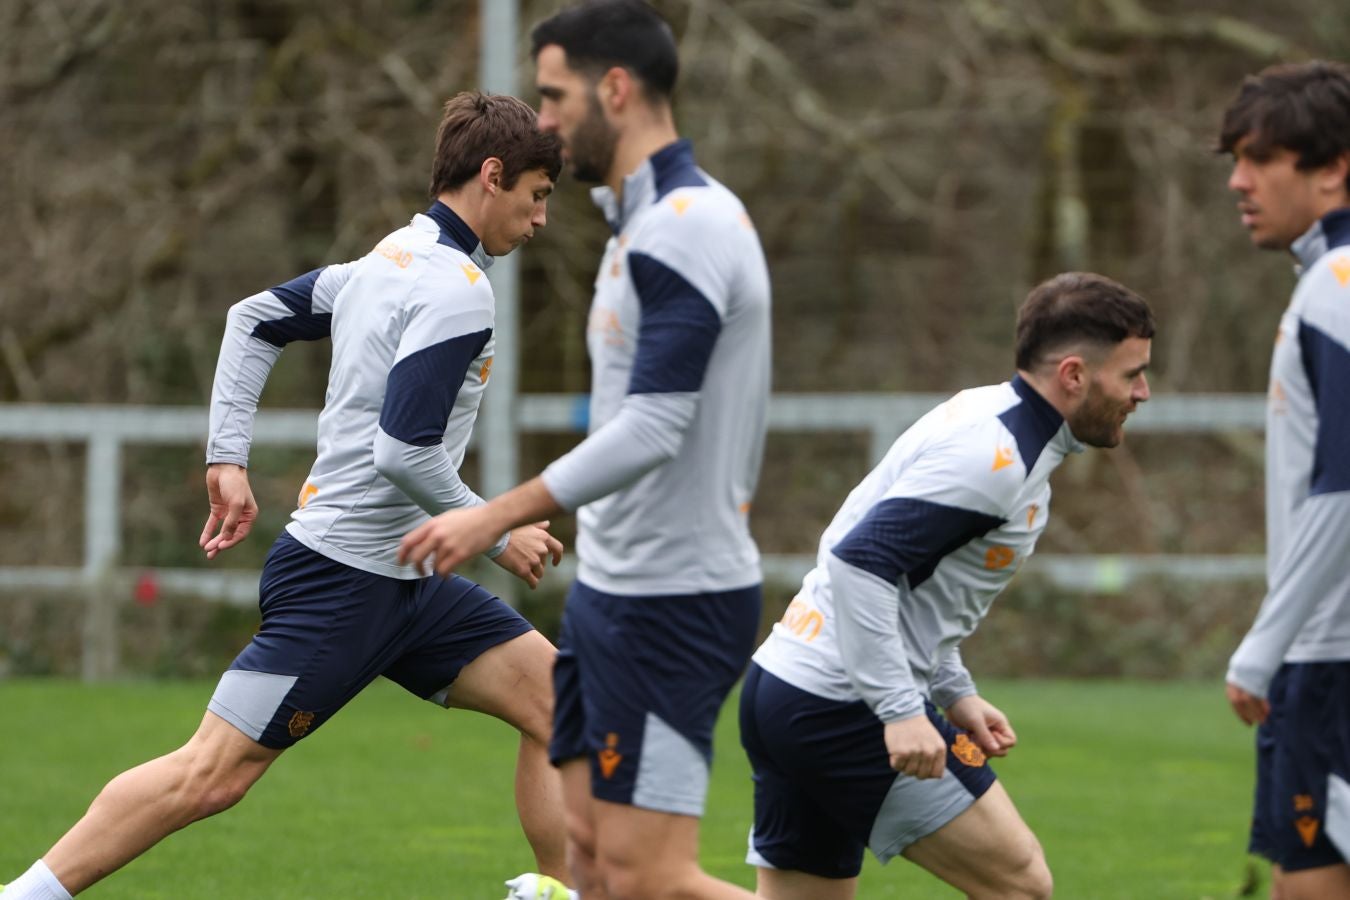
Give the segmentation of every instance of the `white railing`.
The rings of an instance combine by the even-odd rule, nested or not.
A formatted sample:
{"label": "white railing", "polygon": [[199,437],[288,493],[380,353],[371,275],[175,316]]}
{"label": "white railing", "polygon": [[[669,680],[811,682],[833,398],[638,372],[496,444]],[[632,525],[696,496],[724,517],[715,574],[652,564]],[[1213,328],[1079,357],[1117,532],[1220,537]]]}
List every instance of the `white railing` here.
{"label": "white railing", "polygon": [[[129,582],[136,574],[121,568],[121,459],[123,445],[200,443],[207,429],[207,411],[199,407],[178,407],[0,404],[0,440],[31,442],[61,441],[86,444],[83,557],[79,567],[0,567],[0,590],[88,589],[90,600],[85,622],[85,676],[93,679],[115,667],[115,651],[106,645],[114,630],[114,604],[101,601],[111,584]],[[769,426],[771,430],[795,432],[860,432],[869,434],[871,462],[879,460],[898,434],[948,395],[940,394],[777,394],[770,405]],[[1264,562],[1260,555],[1044,555],[1037,555],[1028,570],[1065,588],[1108,592],[1122,589],[1139,577],[1158,576],[1198,581],[1219,581],[1262,577]],[[1223,431],[1260,431],[1265,427],[1263,395],[1207,394],[1156,396],[1131,418],[1131,432],[1197,433]],[[160,589],[240,604],[256,602],[257,571],[233,569],[167,569],[152,573]],[[516,398],[517,432],[581,433],[586,429],[587,407],[584,395],[521,395]],[[316,411],[259,411],[254,429],[254,445],[313,447],[316,439]],[[765,555],[765,579],[790,584],[799,581],[814,563],[810,555]],[[570,564],[557,574],[570,574]]]}

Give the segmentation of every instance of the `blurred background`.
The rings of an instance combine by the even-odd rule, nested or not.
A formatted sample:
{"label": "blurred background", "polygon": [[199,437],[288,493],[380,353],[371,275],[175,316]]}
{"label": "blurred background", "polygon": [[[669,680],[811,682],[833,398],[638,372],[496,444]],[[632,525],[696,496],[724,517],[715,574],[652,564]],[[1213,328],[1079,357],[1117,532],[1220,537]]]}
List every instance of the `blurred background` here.
{"label": "blurred background", "polygon": [[[1212,153],[1219,118],[1243,75],[1280,60],[1350,57],[1350,17],[1325,0],[943,0],[658,0],[681,42],[677,122],[706,169],[741,195],[760,231],[775,282],[774,384],[784,403],[835,394],[771,433],[752,524],[762,550],[778,561],[766,597],[766,623],[782,612],[823,526],[890,439],[909,423],[901,395],[945,393],[1010,377],[1013,314],[1032,284],[1063,269],[1091,269],[1123,281],[1150,300],[1160,321],[1151,376],[1160,418],[1139,423],[1122,448],[1072,457],[1056,475],[1054,513],[1040,548],[964,653],[974,673],[1218,677],[1262,596],[1261,398],[1274,328],[1294,283],[1290,258],[1250,248],[1225,187],[1228,162]],[[0,5],[0,397],[0,571],[0,675],[215,675],[256,627],[248,588],[312,461],[312,445],[255,446],[250,473],[263,515],[251,539],[208,567],[196,545],[205,514],[201,444],[159,439],[142,407],[195,409],[203,418],[227,308],[238,299],[324,264],[356,258],[425,206],[433,136],[445,98],[480,83],[480,4],[431,0],[336,0],[322,4],[260,0],[8,0]],[[570,404],[589,387],[583,331],[605,227],[582,185],[564,179],[550,206],[550,225],[520,255],[519,392]],[[264,394],[264,409],[315,412],[323,401],[329,350],[324,342],[288,346]],[[100,447],[61,428],[33,433],[54,403],[93,423],[108,413],[139,437]],[[518,432],[519,475],[531,475],[579,438],[568,421]],[[557,4],[522,0],[515,50],[521,96],[536,102],[524,34]],[[555,628],[566,578],[517,600],[547,633]],[[113,516],[89,511],[91,483],[104,478],[116,488]],[[90,542],[113,548],[98,570],[75,579],[51,573],[86,566]],[[464,474],[477,487],[483,461],[473,453]],[[820,409],[860,411],[841,425]]]}

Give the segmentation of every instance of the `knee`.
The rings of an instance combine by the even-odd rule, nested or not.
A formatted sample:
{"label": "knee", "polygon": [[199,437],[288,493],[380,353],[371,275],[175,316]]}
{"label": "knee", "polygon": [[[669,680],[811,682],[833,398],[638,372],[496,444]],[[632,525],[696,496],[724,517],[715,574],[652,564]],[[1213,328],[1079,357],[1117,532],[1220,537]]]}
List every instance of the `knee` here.
{"label": "knee", "polygon": [[595,856],[594,831],[583,817],[569,814],[566,821],[567,835],[567,863],[577,887],[594,891],[599,890]]}
{"label": "knee", "polygon": [[655,866],[648,866],[633,862],[618,862],[602,857],[597,860],[598,881],[603,887],[606,900],[694,900],[705,895],[696,887],[695,871],[675,872]]}
{"label": "knee", "polygon": [[181,753],[180,778],[174,790],[187,821],[194,821],[212,816],[237,804],[245,795],[256,779],[252,774],[235,767],[225,765],[220,761],[185,748]]}
{"label": "knee", "polygon": [[1038,843],[1032,847],[1020,866],[1012,873],[1007,886],[1009,896],[1031,900],[1048,900],[1053,894],[1053,878],[1041,848]]}

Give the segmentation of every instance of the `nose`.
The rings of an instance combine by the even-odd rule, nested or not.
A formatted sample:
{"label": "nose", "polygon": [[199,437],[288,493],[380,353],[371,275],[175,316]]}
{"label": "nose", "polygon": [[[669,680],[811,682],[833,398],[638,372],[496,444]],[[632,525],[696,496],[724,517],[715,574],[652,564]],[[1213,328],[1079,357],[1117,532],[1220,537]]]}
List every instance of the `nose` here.
{"label": "nose", "polygon": [[531,219],[532,225],[538,228],[544,227],[547,223],[547,203],[541,203],[535,211]]}
{"label": "nose", "polygon": [[1150,398],[1151,394],[1147,379],[1142,373],[1138,378],[1138,383],[1132,393],[1132,397],[1136,403],[1146,402]]}
{"label": "nose", "polygon": [[1244,194],[1250,191],[1251,187],[1250,173],[1246,161],[1240,159],[1235,161],[1227,183],[1228,190]]}
{"label": "nose", "polygon": [[537,123],[540,130],[546,133],[552,133],[558,130],[559,123],[557,117],[547,105],[543,105],[537,116]]}

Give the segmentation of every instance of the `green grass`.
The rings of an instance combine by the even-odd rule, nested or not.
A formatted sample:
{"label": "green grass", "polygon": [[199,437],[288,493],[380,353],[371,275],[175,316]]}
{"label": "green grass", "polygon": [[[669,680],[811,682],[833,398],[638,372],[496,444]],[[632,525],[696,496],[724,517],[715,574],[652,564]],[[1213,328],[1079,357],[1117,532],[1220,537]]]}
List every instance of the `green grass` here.
{"label": "green grass", "polygon": [[[499,900],[502,880],[533,867],[510,802],[515,739],[508,727],[479,715],[436,710],[386,683],[376,683],[318,734],[285,754],[238,808],[179,833],[86,895],[107,898],[429,898]],[[1244,851],[1251,781],[1251,736],[1232,718],[1217,684],[1009,681],[984,684],[986,696],[1010,714],[1021,744],[997,771],[1046,849],[1060,897],[1131,900],[1235,898],[1251,865]],[[176,747],[191,733],[213,685],[206,683],[129,683],[95,687],[45,680],[0,682],[0,880],[26,869],[79,815],[102,785],[121,770]],[[702,841],[704,867],[719,876],[749,887],[754,873],[742,862],[750,812],[748,769],[736,740],[734,714],[720,722],[717,765]],[[883,868],[868,859],[859,898],[948,898],[960,896],[903,860]]]}

